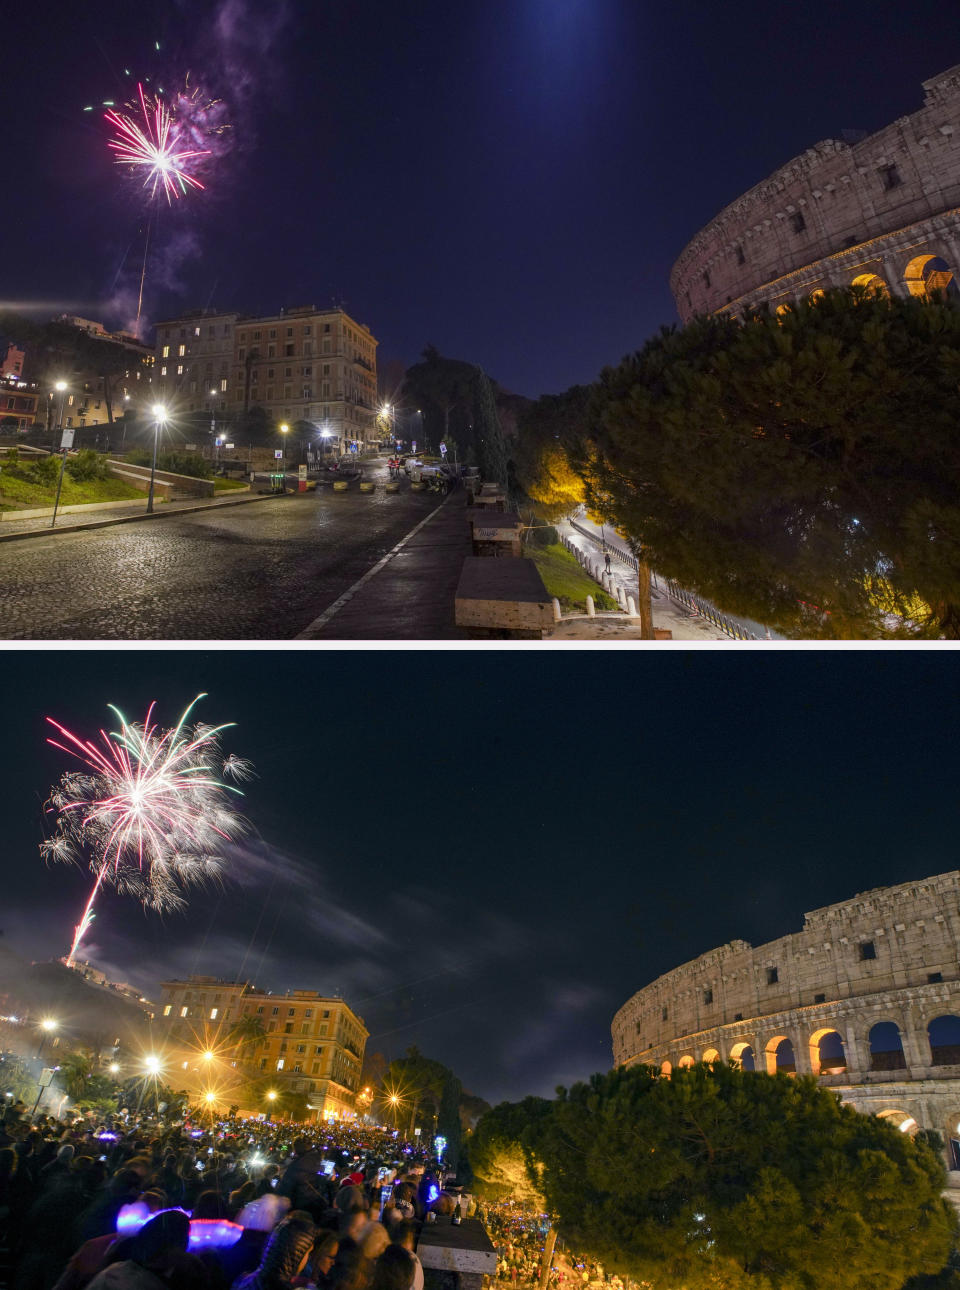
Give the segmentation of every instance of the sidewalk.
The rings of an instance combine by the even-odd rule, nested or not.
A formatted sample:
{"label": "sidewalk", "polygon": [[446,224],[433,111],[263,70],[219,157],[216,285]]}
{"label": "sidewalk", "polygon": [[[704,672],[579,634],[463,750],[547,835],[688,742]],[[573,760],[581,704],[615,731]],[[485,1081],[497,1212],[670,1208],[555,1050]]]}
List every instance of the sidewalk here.
{"label": "sidewalk", "polygon": [[[651,591],[651,597],[654,627],[671,631],[673,641],[721,641],[734,644],[731,638],[704,619],[692,613],[671,599],[663,587]],[[594,561],[602,559],[599,546],[585,538],[566,521],[561,521],[555,526],[559,532]],[[614,559],[611,563],[611,573],[615,584],[623,588],[624,596],[632,596],[635,602],[637,597],[637,585],[636,576],[631,568]],[[588,521],[577,519],[582,526],[592,528]],[[608,546],[616,545],[607,536]]]}
{"label": "sidewalk", "polygon": [[449,495],[396,546],[296,638],[300,640],[460,640],[466,636],[454,626],[455,595],[464,560],[472,551],[469,528],[464,519],[465,493],[460,488]]}
{"label": "sidewalk", "polygon": [[103,528],[111,525],[157,519],[170,515],[244,504],[266,500],[278,494],[241,493],[231,492],[219,498],[203,499],[192,498],[169,502],[158,502],[153,515],[147,515],[144,501],[132,501],[130,506],[100,511],[58,513],[55,529],[50,527],[50,517],[19,521],[0,521],[0,542],[21,538],[54,535],[61,531]]}

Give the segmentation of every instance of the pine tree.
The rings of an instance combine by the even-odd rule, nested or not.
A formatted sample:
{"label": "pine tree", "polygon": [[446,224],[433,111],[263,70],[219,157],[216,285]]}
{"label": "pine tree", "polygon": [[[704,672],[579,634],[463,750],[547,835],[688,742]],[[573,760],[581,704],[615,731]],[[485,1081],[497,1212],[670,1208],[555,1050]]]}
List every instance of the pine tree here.
{"label": "pine tree", "polygon": [[591,418],[596,446],[579,462],[587,484],[588,503],[641,542],[653,567],[719,604],[797,637],[960,636],[960,307],[945,300],[885,299],[851,288],[800,304],[780,316],[698,319],[681,331],[665,330],[617,368],[605,372],[595,391]]}

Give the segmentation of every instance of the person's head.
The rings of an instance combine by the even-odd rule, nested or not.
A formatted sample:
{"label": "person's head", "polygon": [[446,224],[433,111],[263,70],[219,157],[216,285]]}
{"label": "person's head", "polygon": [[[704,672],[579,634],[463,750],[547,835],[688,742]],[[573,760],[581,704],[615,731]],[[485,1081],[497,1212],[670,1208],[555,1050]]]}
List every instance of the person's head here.
{"label": "person's head", "polygon": [[346,1213],[342,1213],[339,1222],[339,1235],[343,1238],[347,1238],[359,1242],[361,1232],[366,1225],[367,1219],[366,1215],[361,1209]]}
{"label": "person's head", "polygon": [[416,1268],[414,1261],[409,1251],[399,1245],[391,1244],[386,1247],[377,1261],[370,1290],[411,1290]]}
{"label": "person's head", "polygon": [[0,1148],[0,1179],[5,1179],[9,1178],[14,1174],[17,1164],[17,1156],[13,1148]]}
{"label": "person's head", "polygon": [[209,1189],[201,1192],[197,1198],[192,1211],[192,1217],[199,1219],[220,1219],[228,1217],[228,1209],[219,1193],[215,1190]]}
{"label": "person's head", "polygon": [[308,1152],[311,1147],[311,1143],[309,1139],[305,1137],[298,1137],[293,1144],[293,1150],[295,1155],[299,1156]]}
{"label": "person's head", "polygon": [[370,1260],[377,1260],[389,1244],[389,1237],[385,1227],[377,1221],[368,1221],[361,1230],[358,1240],[363,1256]]}
{"label": "person's head", "polygon": [[311,1256],[309,1261],[314,1278],[329,1276],[334,1265],[339,1246],[339,1240],[336,1235],[328,1232],[322,1232],[317,1235]]}
{"label": "person's head", "polygon": [[229,1194],[229,1206],[231,1211],[234,1212],[242,1208],[255,1197],[256,1191],[256,1183],[251,1178],[239,1186]]}
{"label": "person's head", "polygon": [[301,1272],[313,1249],[315,1238],[315,1227],[309,1214],[304,1211],[291,1211],[287,1218],[275,1228],[266,1246],[258,1271],[258,1278],[261,1284],[289,1282]]}
{"label": "person's head", "polygon": [[128,1257],[143,1267],[151,1267],[173,1254],[186,1252],[189,1240],[189,1218],[183,1211],[175,1209],[161,1212],[147,1222],[130,1242]]}
{"label": "person's head", "polygon": [[413,1253],[415,1249],[417,1230],[416,1224],[409,1220],[402,1220],[396,1226],[392,1235],[393,1243]]}

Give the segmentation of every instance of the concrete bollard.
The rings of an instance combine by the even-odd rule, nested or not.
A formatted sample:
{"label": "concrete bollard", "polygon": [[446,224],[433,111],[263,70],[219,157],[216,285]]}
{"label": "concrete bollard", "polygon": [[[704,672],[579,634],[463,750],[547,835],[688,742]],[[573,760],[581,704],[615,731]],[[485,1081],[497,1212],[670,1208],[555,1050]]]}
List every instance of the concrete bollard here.
{"label": "concrete bollard", "polygon": [[365,481],[360,483],[359,487],[360,493],[373,493],[374,489],[374,482]]}
{"label": "concrete bollard", "polygon": [[624,602],[624,597],[623,588],[617,584],[616,591],[616,597],[619,605],[623,608]]}
{"label": "concrete bollard", "polygon": [[561,621],[561,609],[559,600],[555,596],[552,600],[553,615],[555,623]]}
{"label": "concrete bollard", "polygon": [[627,596],[627,612],[630,617],[636,617],[637,614],[635,602],[633,596]]}
{"label": "concrete bollard", "polygon": [[595,609],[593,597],[591,595],[587,595],[586,600],[587,615],[591,617],[595,616]]}
{"label": "concrete bollard", "polygon": [[335,481],[333,485],[334,491],[342,492],[347,491],[348,486],[348,482],[344,480],[339,481]]}

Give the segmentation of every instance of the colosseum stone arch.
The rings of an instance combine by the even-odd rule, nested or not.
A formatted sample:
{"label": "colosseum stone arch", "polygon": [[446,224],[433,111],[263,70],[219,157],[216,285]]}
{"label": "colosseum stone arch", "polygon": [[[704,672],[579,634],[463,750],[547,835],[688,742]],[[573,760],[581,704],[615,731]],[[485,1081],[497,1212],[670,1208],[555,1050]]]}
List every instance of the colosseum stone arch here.
{"label": "colosseum stone arch", "polygon": [[809,1074],[861,1112],[885,1116],[907,1132],[930,1128],[945,1136],[949,1168],[960,1173],[960,870],[872,892],[805,914],[802,930],[756,948],[738,939],[670,971],[632,996],[617,1012],[611,1025],[615,1065],[650,1064],[667,1076],[690,1061],[733,1061],[747,1070]]}
{"label": "colosseum stone arch", "polygon": [[856,141],[827,139],[816,144],[731,203],[690,241],[672,268],[671,287],[683,322],[698,314],[748,313],[762,304],[777,307],[854,281],[901,296],[926,295],[935,290],[956,294],[960,263],[960,64],[923,83],[925,97],[922,109]]}

